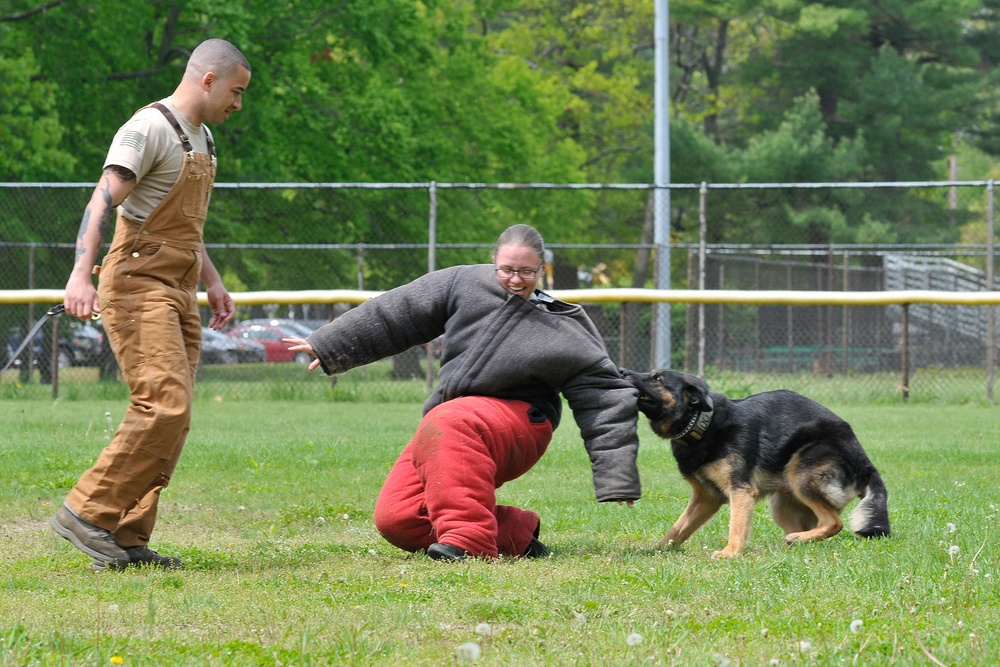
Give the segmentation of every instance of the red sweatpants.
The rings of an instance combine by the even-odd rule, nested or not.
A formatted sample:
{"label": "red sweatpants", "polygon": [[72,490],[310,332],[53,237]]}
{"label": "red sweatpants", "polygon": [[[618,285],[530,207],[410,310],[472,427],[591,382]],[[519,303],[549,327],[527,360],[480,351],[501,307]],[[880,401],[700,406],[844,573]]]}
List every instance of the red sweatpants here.
{"label": "red sweatpants", "polygon": [[533,512],[510,506],[497,506],[495,491],[504,483],[520,476],[532,467],[544,453],[552,436],[552,424],[527,402],[483,397],[463,397],[440,404],[426,414],[413,438],[397,460],[382,489],[375,506],[375,526],[392,545],[411,552],[425,549],[436,542],[454,545],[478,557],[517,556],[523,555],[539,525],[540,518]]}

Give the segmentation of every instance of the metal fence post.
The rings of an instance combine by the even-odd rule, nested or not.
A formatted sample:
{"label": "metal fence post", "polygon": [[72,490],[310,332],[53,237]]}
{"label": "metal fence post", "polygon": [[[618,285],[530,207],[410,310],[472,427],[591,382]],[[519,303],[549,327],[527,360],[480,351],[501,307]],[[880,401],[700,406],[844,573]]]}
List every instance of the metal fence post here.
{"label": "metal fence post", "polygon": [[[35,364],[34,343],[29,343],[26,350],[27,354],[26,360],[21,375],[25,383],[29,383],[33,381]],[[28,250],[28,289],[34,289],[35,285],[35,273],[36,243],[30,243]],[[28,320],[26,324],[26,332],[30,330],[35,321],[34,303],[28,304]]]}
{"label": "metal fence post", "polygon": [[432,181],[429,186],[429,207],[428,230],[428,272],[433,272],[436,268],[436,244],[437,222],[437,186],[436,182]]}
{"label": "metal fence post", "polygon": [[[654,239],[656,258],[656,289],[668,290],[671,286],[670,222],[671,218],[670,203],[670,188],[658,183],[655,190],[655,203],[654,216],[655,220]],[[653,366],[657,368],[668,368],[672,367],[671,310],[669,303],[657,303],[655,307],[655,324],[652,344],[653,350]]]}
{"label": "metal fence post", "polygon": [[[996,349],[997,345],[996,332],[996,306],[986,306],[986,337],[987,341],[986,354],[987,398],[991,403],[995,403],[994,396],[994,387],[996,372]],[[994,182],[991,178],[987,184],[987,212],[986,265],[986,290],[992,290],[996,289],[994,282],[995,225],[995,215]]]}
{"label": "metal fence post", "polygon": [[[428,247],[428,273],[436,271],[436,245],[437,223],[437,185],[435,181],[431,181],[429,188]],[[433,391],[434,379],[434,361],[433,344],[429,344],[425,346],[426,366],[426,389],[428,394]]]}
{"label": "metal fence post", "polygon": [[902,394],[904,402],[908,401],[909,393],[909,370],[910,366],[909,359],[909,303],[902,304],[901,333],[901,342],[902,388]]}
{"label": "metal fence post", "polygon": [[[706,256],[707,218],[707,184],[703,181],[700,186],[699,193],[699,241],[698,264],[698,291],[705,291]],[[703,377],[705,373],[705,350],[706,346],[705,333],[705,303],[698,303],[698,321],[697,334],[698,338],[697,357],[697,375]]]}

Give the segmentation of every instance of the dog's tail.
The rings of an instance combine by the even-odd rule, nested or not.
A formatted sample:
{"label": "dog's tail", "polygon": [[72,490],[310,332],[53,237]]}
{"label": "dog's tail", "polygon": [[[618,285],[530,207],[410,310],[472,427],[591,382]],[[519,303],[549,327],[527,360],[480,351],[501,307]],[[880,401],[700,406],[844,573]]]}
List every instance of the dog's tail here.
{"label": "dog's tail", "polygon": [[890,528],[887,504],[888,500],[888,493],[878,472],[873,467],[867,484],[862,494],[862,498],[851,514],[849,520],[849,527],[857,536],[866,538],[885,537],[890,536]]}

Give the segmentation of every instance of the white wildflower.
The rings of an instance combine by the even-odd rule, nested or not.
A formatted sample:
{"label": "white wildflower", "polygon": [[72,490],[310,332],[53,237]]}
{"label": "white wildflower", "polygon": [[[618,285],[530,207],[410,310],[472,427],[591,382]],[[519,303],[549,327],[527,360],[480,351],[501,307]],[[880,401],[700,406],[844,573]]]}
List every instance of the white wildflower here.
{"label": "white wildflower", "polygon": [[812,648],[811,642],[805,640],[799,641],[799,651],[803,653],[809,652]]}
{"label": "white wildflower", "polygon": [[717,667],[728,667],[732,664],[730,659],[724,655],[718,652],[713,654],[713,658]]}
{"label": "white wildflower", "polygon": [[326,521],[325,517],[321,516],[317,517],[316,516],[315,522],[317,525],[321,525],[326,523]]}
{"label": "white wildflower", "polygon": [[457,657],[460,662],[475,662],[480,658],[481,652],[480,646],[474,642],[467,642],[457,646]]}
{"label": "white wildflower", "polygon": [[633,632],[629,634],[626,638],[626,643],[630,646],[637,646],[641,644],[643,640],[642,635]]}
{"label": "white wildflower", "polygon": [[946,529],[948,533],[952,533],[956,532],[957,529],[955,524],[950,522],[949,521],[946,525]]}
{"label": "white wildflower", "polygon": [[475,627],[475,631],[478,635],[485,636],[492,634],[492,628],[490,624],[485,622],[481,622]]}
{"label": "white wildflower", "polygon": [[854,634],[858,634],[861,630],[863,625],[863,621],[859,619],[856,619],[851,622],[850,627],[850,631]]}
{"label": "white wildflower", "polygon": [[956,545],[951,545],[948,549],[948,554],[953,558],[957,556],[960,552],[960,547]]}
{"label": "white wildflower", "polygon": [[761,628],[761,634],[764,638],[768,637],[769,633],[769,629],[765,627],[766,628]]}
{"label": "white wildflower", "polygon": [[778,667],[780,664],[780,660],[777,658],[772,658],[769,663],[771,667]]}

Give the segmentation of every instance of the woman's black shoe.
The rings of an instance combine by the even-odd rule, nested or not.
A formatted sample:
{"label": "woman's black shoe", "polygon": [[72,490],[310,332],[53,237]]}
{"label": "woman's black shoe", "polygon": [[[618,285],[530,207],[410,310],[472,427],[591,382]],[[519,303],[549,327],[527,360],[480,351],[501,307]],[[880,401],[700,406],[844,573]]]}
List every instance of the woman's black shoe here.
{"label": "woman's black shoe", "polygon": [[526,550],[523,555],[523,557],[530,558],[546,558],[551,555],[551,551],[535,537],[533,537]]}
{"label": "woman's black shoe", "polygon": [[427,554],[431,559],[447,561],[461,561],[467,558],[468,555],[466,551],[458,547],[442,543],[433,543],[427,550]]}

